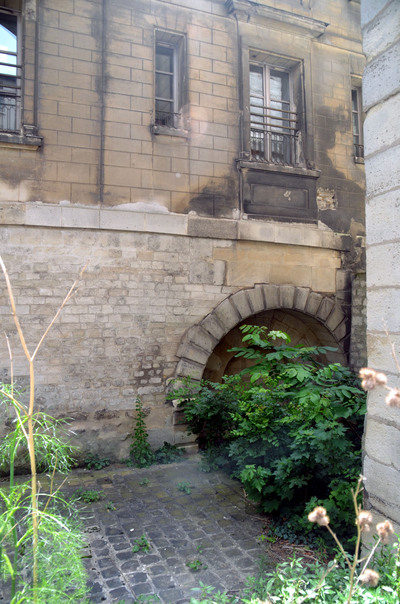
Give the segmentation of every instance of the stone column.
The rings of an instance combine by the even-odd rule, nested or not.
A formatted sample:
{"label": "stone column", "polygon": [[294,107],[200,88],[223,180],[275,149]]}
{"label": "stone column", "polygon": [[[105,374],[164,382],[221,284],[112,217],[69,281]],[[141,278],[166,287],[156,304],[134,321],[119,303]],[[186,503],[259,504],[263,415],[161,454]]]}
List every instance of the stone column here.
{"label": "stone column", "polygon": [[[400,379],[398,366],[391,353],[392,342],[400,363],[400,119],[400,4],[398,0],[361,0],[361,13],[364,50],[367,60],[363,81],[363,103],[366,116],[364,125],[366,178],[367,182],[366,205],[367,240],[367,326],[368,366],[384,371],[388,376],[389,384],[400,388]],[[379,514],[389,518],[400,526],[400,409],[386,406],[385,401],[385,391],[381,387],[368,395],[368,413],[366,423],[364,466],[363,472],[366,477],[366,490],[370,506]]]}

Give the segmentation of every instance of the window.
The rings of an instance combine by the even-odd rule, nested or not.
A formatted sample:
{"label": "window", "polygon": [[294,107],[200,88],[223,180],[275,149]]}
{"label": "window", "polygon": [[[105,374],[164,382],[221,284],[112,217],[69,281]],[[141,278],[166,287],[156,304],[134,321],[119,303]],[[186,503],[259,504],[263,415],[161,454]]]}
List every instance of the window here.
{"label": "window", "polygon": [[361,88],[353,88],[351,92],[352,96],[352,121],[353,143],[353,155],[356,160],[364,158],[364,149],[362,133],[362,115],[361,92]]}
{"label": "window", "polygon": [[18,58],[18,15],[11,12],[0,12],[0,130],[6,132],[15,132],[19,130],[20,126],[21,86],[21,69]]}
{"label": "window", "polygon": [[169,32],[161,31],[156,31],[155,58],[155,119],[156,133],[159,132],[159,128],[180,129],[184,129],[182,110],[184,103],[184,84],[185,80],[184,73],[184,36]]}
{"label": "window", "polygon": [[295,138],[297,130],[297,117],[292,108],[290,85],[290,76],[288,72],[278,70],[266,65],[262,66],[253,64],[250,68],[250,139],[251,155],[254,159],[275,164],[288,165],[295,165]]}

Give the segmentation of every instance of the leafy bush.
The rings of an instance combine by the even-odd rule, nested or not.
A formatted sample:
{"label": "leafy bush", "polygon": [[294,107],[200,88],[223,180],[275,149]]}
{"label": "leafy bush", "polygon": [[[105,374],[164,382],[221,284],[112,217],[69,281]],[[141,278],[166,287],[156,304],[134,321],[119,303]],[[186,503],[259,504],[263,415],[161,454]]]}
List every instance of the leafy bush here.
{"label": "leafy bush", "polygon": [[136,402],[136,415],[134,433],[134,441],[130,448],[130,454],[133,464],[138,467],[147,467],[155,463],[155,456],[148,442],[148,435],[146,425],[144,420],[145,416],[141,400],[137,397]]}
{"label": "leafy bush", "polygon": [[262,510],[284,518],[288,532],[313,531],[304,514],[317,505],[324,505],[342,536],[347,523],[353,519],[353,510],[348,494],[348,485],[358,477],[361,464],[361,440],[365,407],[365,395],[358,385],[355,376],[346,368],[337,363],[324,365],[319,361],[330,349],[326,347],[290,346],[290,338],[283,332],[266,332],[263,327],[243,326],[245,347],[233,349],[239,355],[253,364],[237,376],[224,377],[222,385],[204,381],[197,387],[188,383],[172,396],[180,398],[189,430],[198,435],[199,444],[208,447],[218,445],[218,465],[224,465],[241,480],[249,497],[260,505]]}
{"label": "leafy bush", "polygon": [[176,446],[164,440],[163,446],[158,449],[154,452],[155,458],[155,462],[159,464],[167,464],[175,462],[181,460],[184,453],[184,451]]}

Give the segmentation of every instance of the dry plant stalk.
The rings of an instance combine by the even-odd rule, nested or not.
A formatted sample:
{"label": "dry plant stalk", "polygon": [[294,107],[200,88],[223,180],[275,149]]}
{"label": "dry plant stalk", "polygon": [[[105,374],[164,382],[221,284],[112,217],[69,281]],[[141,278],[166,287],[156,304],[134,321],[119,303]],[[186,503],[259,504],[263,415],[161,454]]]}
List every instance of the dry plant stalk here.
{"label": "dry plant stalk", "polygon": [[[37,603],[37,594],[36,590],[38,578],[37,573],[38,527],[38,505],[37,494],[38,488],[36,462],[34,440],[34,430],[33,419],[35,403],[35,369],[34,362],[37,354],[50,330],[59,316],[62,310],[72,297],[83,274],[87,267],[87,262],[80,272],[48,326],[41,337],[33,353],[29,352],[17,313],[11,284],[6,267],[0,255],[0,264],[6,283],[7,291],[13,318],[22,347],[29,364],[29,404],[27,412],[12,396],[11,399],[17,406],[19,410],[27,415],[28,430],[26,431],[21,422],[19,422],[21,426],[27,442],[30,463],[31,479],[32,532],[33,544],[33,570],[32,570],[34,594],[34,602]],[[12,352],[7,338],[10,360],[12,368]],[[18,412],[17,419],[19,420]]]}

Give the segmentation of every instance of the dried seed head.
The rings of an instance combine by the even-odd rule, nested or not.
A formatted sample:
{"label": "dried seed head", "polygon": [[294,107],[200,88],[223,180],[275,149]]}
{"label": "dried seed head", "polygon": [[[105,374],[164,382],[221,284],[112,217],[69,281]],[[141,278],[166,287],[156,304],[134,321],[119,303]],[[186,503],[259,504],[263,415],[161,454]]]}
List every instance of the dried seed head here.
{"label": "dried seed head", "polygon": [[387,395],[385,399],[386,404],[391,407],[400,407],[400,390],[398,389],[391,389]]}
{"label": "dried seed head", "polygon": [[359,525],[362,532],[369,532],[370,529],[373,521],[373,517],[371,513],[368,511],[360,511],[357,518],[358,524]]}
{"label": "dried seed head", "polygon": [[377,385],[385,386],[387,383],[387,377],[384,373],[380,372],[377,372],[375,376],[376,381]]}
{"label": "dried seed head", "polygon": [[387,544],[389,542],[389,538],[391,534],[393,534],[394,531],[392,523],[388,520],[385,521],[376,525],[376,529],[379,537],[380,537],[381,541],[383,544]]}
{"label": "dried seed head", "polygon": [[325,508],[321,506],[317,506],[313,511],[309,513],[308,518],[310,522],[316,523],[321,526],[328,526],[330,521]]}
{"label": "dried seed head", "polygon": [[374,389],[377,383],[376,380],[376,372],[374,369],[368,368],[361,368],[359,374],[360,378],[362,379],[361,386],[366,391]]}
{"label": "dried seed head", "polygon": [[359,577],[361,582],[369,586],[375,587],[378,583],[379,579],[379,573],[371,569],[365,569],[363,573]]}

